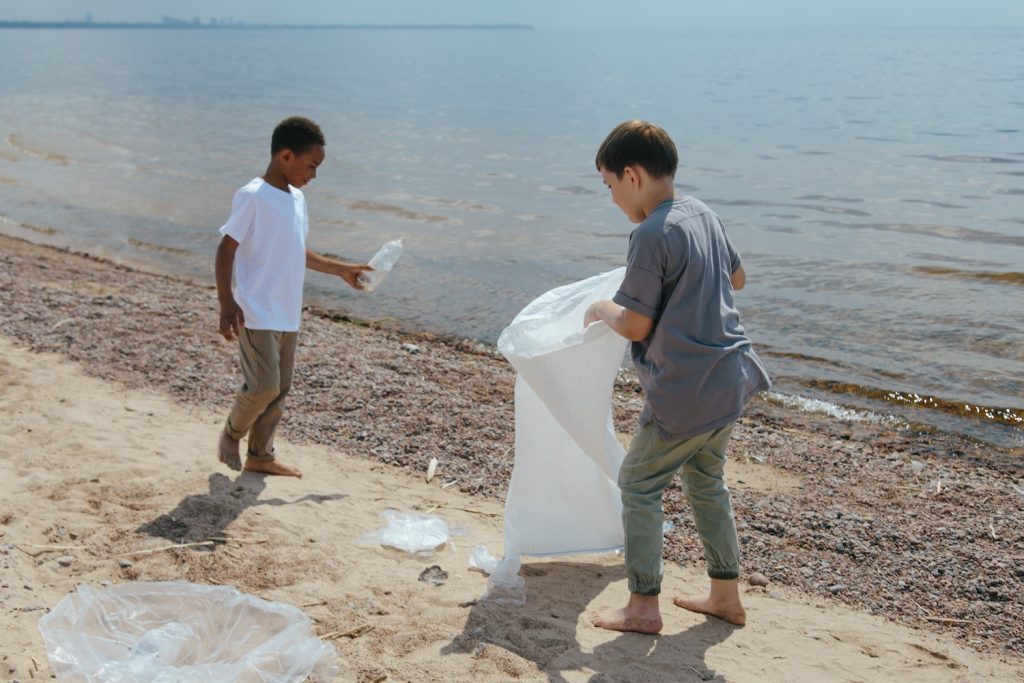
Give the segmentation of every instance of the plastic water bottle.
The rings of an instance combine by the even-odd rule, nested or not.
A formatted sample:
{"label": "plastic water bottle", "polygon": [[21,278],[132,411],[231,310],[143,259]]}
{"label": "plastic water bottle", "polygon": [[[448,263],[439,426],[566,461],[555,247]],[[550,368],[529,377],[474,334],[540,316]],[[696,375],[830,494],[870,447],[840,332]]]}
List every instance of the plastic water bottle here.
{"label": "plastic water bottle", "polygon": [[382,282],[398,260],[402,251],[402,239],[397,239],[385,243],[375,255],[370,259],[369,264],[375,270],[361,273],[358,278],[358,282],[366,292],[373,292]]}

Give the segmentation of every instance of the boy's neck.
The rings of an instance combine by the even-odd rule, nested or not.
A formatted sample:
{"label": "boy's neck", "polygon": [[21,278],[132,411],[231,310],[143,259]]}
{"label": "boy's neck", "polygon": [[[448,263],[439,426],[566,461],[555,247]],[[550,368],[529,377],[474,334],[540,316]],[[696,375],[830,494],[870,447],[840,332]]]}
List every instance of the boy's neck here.
{"label": "boy's neck", "polygon": [[272,162],[268,166],[265,172],[261,177],[265,182],[278,189],[290,193],[290,186],[282,171]]}
{"label": "boy's neck", "polygon": [[644,188],[641,204],[645,216],[649,216],[658,206],[667,201],[673,200],[676,196],[673,176],[666,176],[661,178],[653,179],[648,176],[647,181],[648,184]]}

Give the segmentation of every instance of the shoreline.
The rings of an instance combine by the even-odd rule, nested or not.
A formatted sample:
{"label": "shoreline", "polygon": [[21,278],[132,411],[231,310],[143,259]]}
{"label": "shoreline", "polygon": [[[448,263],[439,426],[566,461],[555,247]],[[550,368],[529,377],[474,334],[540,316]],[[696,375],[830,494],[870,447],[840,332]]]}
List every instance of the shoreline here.
{"label": "shoreline", "polygon": [[[842,380],[783,367],[773,367],[776,392],[811,405],[822,402],[835,406],[837,414],[853,410],[860,414],[894,418],[911,430],[934,433],[936,437],[976,441],[994,450],[996,457],[1012,467],[1015,459],[1024,463],[1024,412],[1006,402],[979,402],[974,398],[952,398],[948,395],[916,393],[904,384],[859,383],[854,377]],[[348,309],[330,295],[331,288],[321,280],[306,289],[304,311],[330,320],[390,331],[416,338],[425,338],[457,346],[463,350],[474,344],[499,358],[494,339],[443,329],[438,323],[427,320],[414,323],[395,316],[374,317],[365,306],[360,314]],[[0,235],[77,255],[111,265],[191,283],[201,288],[211,287],[212,273],[208,276],[191,269],[184,275],[173,272],[171,262],[160,263],[137,255],[113,251],[98,246],[96,253],[84,251],[87,247],[38,240],[36,235],[0,231]],[[756,342],[755,347],[762,358],[769,362],[776,358],[801,360],[810,363],[836,363],[826,359],[793,352]],[[352,258],[328,253],[336,258]]]}
{"label": "shoreline", "polygon": [[[739,422],[731,447],[731,484],[744,557],[743,577],[759,571],[768,577],[771,586],[796,591],[831,606],[840,604],[951,639],[978,652],[1017,662],[1024,654],[1024,486],[1019,453],[949,435],[807,414],[758,398]],[[372,323],[337,322],[305,310],[294,385],[280,433],[289,443],[339,450],[420,474],[433,456],[442,461],[437,475],[453,489],[496,505],[502,502],[512,466],[514,374],[506,362],[472,343],[374,327]],[[4,337],[34,352],[55,353],[78,364],[85,373],[131,390],[159,391],[202,416],[211,429],[209,469],[215,471],[214,438],[237,383],[234,346],[218,338],[213,286],[142,271],[81,254],[0,235],[0,320]],[[666,558],[690,569],[703,564],[687,506],[676,485],[666,495],[666,514],[676,527],[666,538]],[[638,387],[625,376],[616,386],[614,415],[618,431],[631,435],[642,403]]]}

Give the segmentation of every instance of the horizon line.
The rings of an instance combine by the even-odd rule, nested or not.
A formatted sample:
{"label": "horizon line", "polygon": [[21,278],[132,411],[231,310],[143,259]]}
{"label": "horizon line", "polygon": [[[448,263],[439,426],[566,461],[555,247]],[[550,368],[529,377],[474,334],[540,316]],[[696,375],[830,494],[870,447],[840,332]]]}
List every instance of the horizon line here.
{"label": "horizon line", "polygon": [[293,24],[233,22],[203,23],[183,20],[177,21],[129,21],[119,22],[68,20],[56,21],[16,20],[0,20],[0,28],[54,28],[131,29],[143,28],[150,29],[181,29],[204,30],[245,29],[349,29],[361,30],[384,29],[419,30],[468,29],[534,30],[534,25],[517,23],[423,24],[402,23],[372,24],[363,23],[353,24],[327,23],[321,24]]}
{"label": "horizon line", "polygon": [[[314,24],[252,23],[232,20],[210,23],[166,17],[164,21],[107,21],[59,20],[53,21],[0,19],[0,29],[159,29],[182,30],[242,30],[249,29],[298,30],[538,30],[534,24],[512,23],[447,23],[427,24],[405,23],[330,23]],[[1024,30],[1024,25],[947,25],[943,24],[878,26],[874,25],[808,25],[695,25],[672,27],[570,27],[558,26],[540,27],[544,30],[612,31],[623,29],[641,31],[665,29],[678,30],[734,30],[739,31],[806,30],[835,31],[868,29],[882,31],[932,30],[941,31],[953,30],[1010,31]]]}

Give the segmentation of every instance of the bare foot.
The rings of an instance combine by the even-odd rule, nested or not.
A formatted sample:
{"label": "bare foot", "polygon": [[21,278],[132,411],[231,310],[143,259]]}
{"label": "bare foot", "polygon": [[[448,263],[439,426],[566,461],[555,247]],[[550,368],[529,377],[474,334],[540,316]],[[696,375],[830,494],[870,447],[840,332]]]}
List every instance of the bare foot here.
{"label": "bare foot", "polygon": [[247,471],[265,474],[285,476],[292,476],[301,478],[304,475],[297,469],[280,463],[275,460],[265,461],[256,460],[247,457],[244,468]]}
{"label": "bare foot", "polygon": [[239,440],[232,438],[226,431],[222,431],[219,441],[218,450],[219,460],[233,470],[237,471],[241,471],[242,467],[239,451]]}
{"label": "bare foot", "polygon": [[712,597],[699,599],[676,597],[672,600],[676,606],[693,612],[706,614],[716,617],[734,625],[741,626],[745,625],[745,610],[739,602],[715,601]]}
{"label": "bare foot", "polygon": [[657,596],[643,596],[636,594],[631,594],[627,606],[623,608],[592,615],[592,622],[595,626],[610,630],[641,633],[653,635],[659,633],[663,625]]}

